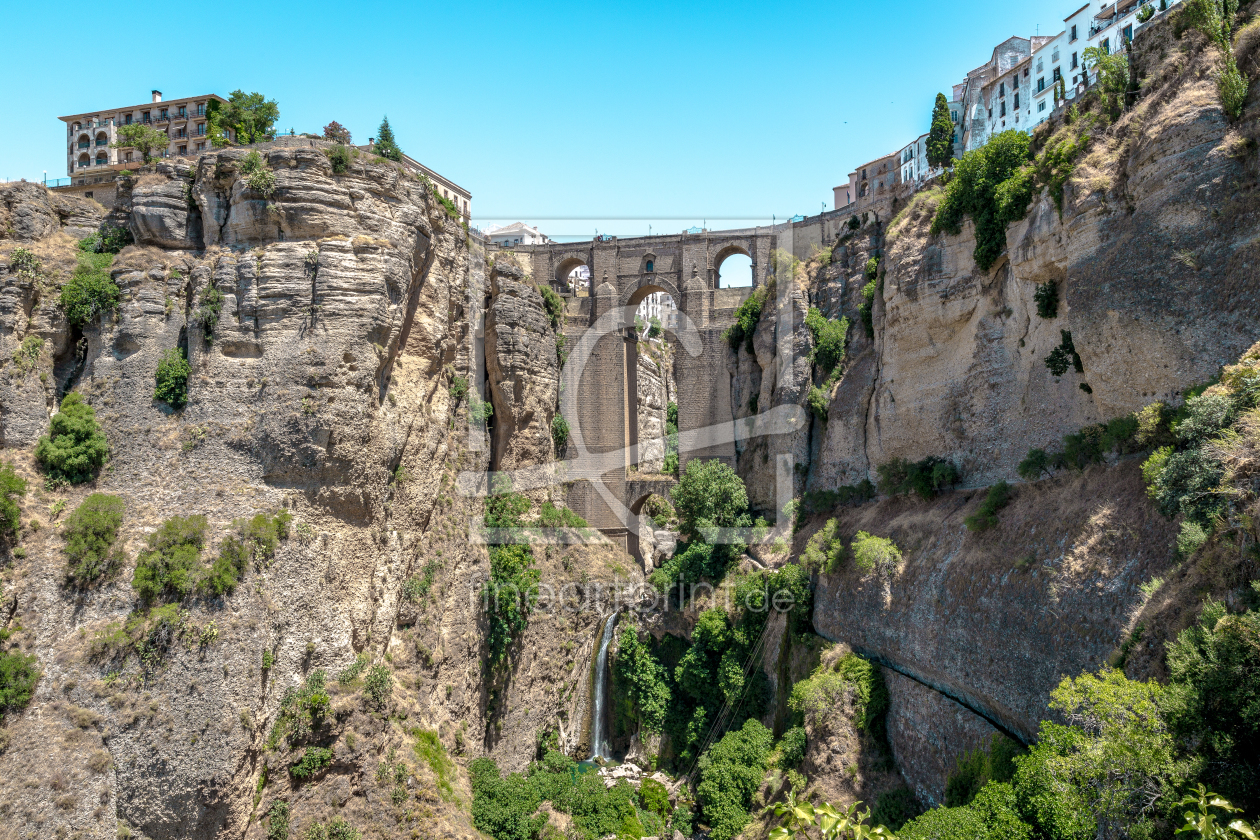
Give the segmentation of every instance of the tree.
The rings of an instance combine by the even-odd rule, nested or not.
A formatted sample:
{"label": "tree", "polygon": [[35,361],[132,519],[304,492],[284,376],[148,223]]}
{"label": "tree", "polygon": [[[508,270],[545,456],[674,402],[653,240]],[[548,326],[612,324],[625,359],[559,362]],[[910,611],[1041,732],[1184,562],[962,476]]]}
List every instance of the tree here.
{"label": "tree", "polygon": [[156,151],[167,148],[170,141],[166,132],[158,130],[144,123],[135,123],[119,126],[117,132],[119,139],[115,142],[110,144],[111,148],[133,148],[141,154],[144,163],[149,163],[154,159]]}
{"label": "tree", "polygon": [[677,485],[670,493],[680,521],[680,529],[683,534],[693,539],[701,537],[701,529],[709,527],[727,528],[739,526],[748,506],[747,492],[743,481],[729,466],[718,460],[701,461],[697,459],[689,462]]}
{"label": "tree", "polygon": [[378,130],[376,139],[375,150],[377,154],[389,160],[400,162],[403,154],[395,139],[387,117],[385,116]]}
{"label": "tree", "polygon": [[250,144],[265,140],[274,134],[274,127],[279,115],[278,103],[274,100],[266,100],[263,94],[255,92],[247,94],[238,89],[230,94],[229,101],[225,104],[213,100],[211,104],[211,117],[212,141],[217,146],[225,145],[232,133],[237,144]]}
{"label": "tree", "polygon": [[108,456],[108,443],[95,416],[94,409],[84,401],[78,392],[72,392],[62,401],[60,411],[50,420],[50,434],[41,437],[36,447],[35,456],[53,482],[81,483],[90,480]]}
{"label": "tree", "polygon": [[954,126],[948,106],[948,101],[943,93],[937,93],[927,144],[927,161],[931,167],[945,167],[953,160],[954,141]]}
{"label": "tree", "polygon": [[324,127],[323,134],[324,138],[345,145],[351,144],[351,134],[349,130],[334,120]]}
{"label": "tree", "polygon": [[1087,69],[1095,68],[1102,90],[1104,100],[1110,103],[1113,117],[1118,116],[1126,104],[1125,95],[1129,86],[1129,63],[1126,56],[1119,53],[1111,54],[1101,47],[1089,47],[1082,51],[1083,68]]}
{"label": "tree", "polygon": [[670,693],[666,680],[665,670],[652,654],[646,643],[640,640],[637,631],[630,626],[622,631],[614,670],[617,684],[625,687],[626,695],[639,722],[647,732],[661,732],[670,701]]}

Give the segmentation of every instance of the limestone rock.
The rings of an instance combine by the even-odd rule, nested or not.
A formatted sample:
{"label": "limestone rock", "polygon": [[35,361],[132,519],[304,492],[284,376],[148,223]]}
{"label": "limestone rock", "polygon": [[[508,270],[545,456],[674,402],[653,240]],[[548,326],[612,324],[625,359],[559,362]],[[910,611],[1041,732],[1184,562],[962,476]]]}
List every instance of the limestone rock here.
{"label": "limestone rock", "polygon": [[494,470],[507,470],[548,463],[552,454],[551,423],[555,413],[559,381],[559,369],[555,345],[555,335],[543,306],[541,294],[527,279],[522,268],[509,257],[501,256],[491,272],[491,302],[486,318],[486,365],[494,411],[493,458]]}

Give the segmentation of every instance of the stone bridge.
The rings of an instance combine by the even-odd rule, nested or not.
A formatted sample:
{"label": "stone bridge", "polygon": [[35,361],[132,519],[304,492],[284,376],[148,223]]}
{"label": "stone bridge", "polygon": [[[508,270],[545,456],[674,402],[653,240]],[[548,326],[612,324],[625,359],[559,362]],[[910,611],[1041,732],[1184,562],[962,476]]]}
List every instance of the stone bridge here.
{"label": "stone bridge", "polygon": [[[645,480],[629,469],[638,462],[637,338],[633,318],[641,299],[654,292],[668,292],[681,313],[677,329],[666,334],[674,349],[680,443],[679,470],[692,458],[719,459],[735,467],[734,423],[727,344],[720,336],[734,321],[734,312],[753,290],[748,288],[718,289],[721,264],[736,253],[751,258],[753,289],[768,281],[772,251],[780,247],[802,258],[813,248],[831,244],[848,215],[833,212],[799,222],[745,229],[630,238],[609,237],[586,242],[520,246],[510,249],[530,263],[532,277],[567,298],[565,334],[570,355],[562,374],[561,412],[571,425],[571,439],[564,456],[567,505],[638,558],[638,514],[647,495],[667,489],[673,482]],[[567,276],[581,265],[590,271],[590,296],[574,297],[568,290]]]}

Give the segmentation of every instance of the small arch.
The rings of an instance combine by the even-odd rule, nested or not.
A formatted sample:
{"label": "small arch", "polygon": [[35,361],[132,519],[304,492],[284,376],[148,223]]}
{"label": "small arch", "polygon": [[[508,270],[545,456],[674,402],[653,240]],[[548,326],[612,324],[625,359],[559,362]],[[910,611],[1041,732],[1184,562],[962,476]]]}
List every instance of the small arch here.
{"label": "small arch", "polygon": [[96,134],[96,144],[99,146],[107,144],[108,140],[108,136],[106,132],[101,131]]}
{"label": "small arch", "polygon": [[655,254],[650,252],[642,256],[640,274],[651,274],[655,272],[655,265],[657,258]]}
{"label": "small arch", "polygon": [[[734,288],[749,287],[754,285],[751,254],[742,244],[732,243],[720,250],[713,260],[713,275],[715,288]],[[727,263],[732,258],[736,258],[733,262]],[[727,271],[723,271],[725,265]]]}
{"label": "small arch", "polygon": [[656,292],[662,292],[670,296],[677,306],[681,306],[681,296],[671,283],[655,275],[650,281],[646,279],[641,280],[638,286],[628,292],[624,305],[629,308],[637,308],[640,303],[650,295]]}
{"label": "small arch", "polygon": [[581,296],[589,293],[591,274],[590,268],[586,260],[575,255],[560,261],[557,265],[554,277],[555,287],[562,291]]}

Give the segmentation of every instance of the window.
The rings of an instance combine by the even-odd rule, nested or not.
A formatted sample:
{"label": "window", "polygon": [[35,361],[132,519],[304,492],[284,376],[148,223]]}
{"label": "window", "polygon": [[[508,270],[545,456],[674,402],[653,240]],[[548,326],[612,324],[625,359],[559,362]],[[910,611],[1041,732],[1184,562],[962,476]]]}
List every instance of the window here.
{"label": "window", "polygon": [[187,117],[187,111],[185,106],[178,106],[178,117]]}
{"label": "window", "polygon": [[999,88],[999,97],[1005,97],[1005,83],[1000,81]]}
{"label": "window", "polygon": [[183,155],[187,154],[188,150],[187,145],[180,145],[179,148],[179,154]]}
{"label": "window", "polygon": [[132,124],[132,118],[133,120],[132,114],[129,113],[125,115],[124,120],[125,120],[124,124],[128,125]]}
{"label": "window", "polygon": [[1023,70],[1023,74],[1024,78],[1028,78],[1029,76],[1029,69],[1030,68],[1026,67]]}
{"label": "window", "polygon": [[1053,80],[1056,84],[1060,80],[1061,76],[1060,68],[1057,67],[1053,69]]}
{"label": "window", "polygon": [[1000,104],[1000,112],[999,117],[1006,117],[1006,104],[1003,100]]}
{"label": "window", "polygon": [[1051,59],[1052,63],[1057,63],[1059,60],[1059,51],[1057,48],[1052,51]]}
{"label": "window", "polygon": [[197,143],[196,148],[199,151],[204,151],[205,149],[205,144],[204,142],[201,142]]}
{"label": "window", "polygon": [[645,269],[647,273],[652,273],[654,270],[654,260],[648,260],[645,265]]}
{"label": "window", "polygon": [[1073,52],[1071,56],[1071,69],[1076,69],[1078,66],[1078,53]]}
{"label": "window", "polygon": [[951,121],[957,124],[958,120],[957,111],[951,111]]}
{"label": "window", "polygon": [[126,154],[125,152],[125,162],[132,162],[132,154],[131,152],[127,152]]}
{"label": "window", "polygon": [[1127,43],[1132,41],[1133,29],[1133,25],[1129,25],[1124,28],[1123,33],[1123,40]]}
{"label": "window", "polygon": [[1109,38],[1105,38],[1099,45],[1102,49],[1105,54],[1110,54]]}
{"label": "window", "polygon": [[1069,40],[1074,42],[1078,38],[1076,25],[1072,25],[1070,29],[1070,33]]}
{"label": "window", "polygon": [[861,177],[863,180],[867,179],[867,171],[864,167],[861,171]]}
{"label": "window", "polygon": [[1015,110],[1018,110],[1020,106],[1019,94],[1015,92],[1013,106]]}
{"label": "window", "polygon": [[1038,103],[1038,111],[1040,112],[1045,110],[1046,104],[1044,99]]}
{"label": "window", "polygon": [[1044,77],[1039,77],[1037,84],[1036,91],[1040,92],[1045,90],[1045,81]]}
{"label": "window", "polygon": [[1044,72],[1044,65],[1043,60],[1039,58],[1037,64],[1037,71],[1039,74]]}

